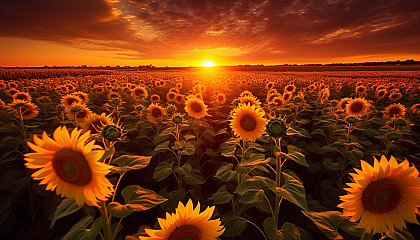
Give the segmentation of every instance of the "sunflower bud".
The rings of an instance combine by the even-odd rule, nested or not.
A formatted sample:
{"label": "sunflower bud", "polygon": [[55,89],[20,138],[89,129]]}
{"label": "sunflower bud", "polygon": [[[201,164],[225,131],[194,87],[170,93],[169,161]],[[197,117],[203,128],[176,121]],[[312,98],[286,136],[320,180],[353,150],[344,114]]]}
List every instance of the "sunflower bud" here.
{"label": "sunflower bud", "polygon": [[297,102],[301,102],[303,99],[299,96],[297,96],[293,99]]}
{"label": "sunflower bud", "polygon": [[397,118],[396,120],[395,118],[392,122],[394,125],[399,126],[403,126],[407,125],[406,121],[405,120],[401,118]]}
{"label": "sunflower bud", "polygon": [[392,132],[394,133],[389,133],[387,136],[388,140],[392,141],[400,139],[399,138],[399,134]]}
{"label": "sunflower bud", "polygon": [[238,99],[234,99],[232,102],[232,103],[234,106],[238,106],[240,102],[240,100]]}
{"label": "sunflower bud", "polygon": [[76,114],[81,111],[82,111],[82,108],[79,106],[74,106],[76,107],[72,107],[70,110],[71,113]]}
{"label": "sunflower bud", "polygon": [[171,105],[167,107],[166,110],[167,113],[170,114],[174,113],[176,109],[175,110],[175,106]]}
{"label": "sunflower bud", "polygon": [[283,121],[279,119],[273,118],[267,123],[266,128],[266,132],[272,137],[277,138],[281,137],[286,133],[286,129],[287,129],[286,125]]}
{"label": "sunflower bud", "polygon": [[102,128],[101,135],[106,139],[110,141],[116,141],[120,139],[123,133],[122,130],[122,128],[116,125],[108,124]]}
{"label": "sunflower bud", "polygon": [[175,115],[172,119],[172,121],[176,124],[177,124],[181,123],[183,119],[182,118],[181,116],[177,115]]}
{"label": "sunflower bud", "polygon": [[122,101],[118,98],[112,98],[111,102],[113,103],[111,104],[117,105]]}
{"label": "sunflower bud", "polygon": [[354,123],[358,121],[359,120],[355,117],[352,116],[348,117],[347,116],[346,121],[349,123]]}

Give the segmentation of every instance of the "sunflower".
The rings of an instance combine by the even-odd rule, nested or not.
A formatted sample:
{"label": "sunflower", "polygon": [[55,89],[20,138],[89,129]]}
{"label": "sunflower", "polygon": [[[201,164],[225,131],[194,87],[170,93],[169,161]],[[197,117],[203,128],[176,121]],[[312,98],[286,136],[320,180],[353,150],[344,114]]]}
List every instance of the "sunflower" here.
{"label": "sunflower", "polygon": [[84,132],[90,131],[91,134],[96,134],[101,132],[102,127],[108,124],[112,124],[113,121],[111,117],[110,116],[106,116],[104,112],[100,115],[93,113],[91,115],[90,113],[86,119],[85,117],[85,121],[81,122],[80,125]]}
{"label": "sunflower", "polygon": [[175,103],[180,104],[182,104],[184,101],[184,95],[180,94],[176,94],[175,98],[174,99]]}
{"label": "sunflower", "polygon": [[356,87],[356,90],[355,88],[356,93],[360,94],[361,93],[365,93],[366,91],[366,87],[362,85],[360,85]]}
{"label": "sunflower", "polygon": [[274,85],[274,82],[269,82],[266,84],[266,88],[269,90],[273,89]]}
{"label": "sunflower", "polygon": [[269,102],[273,101],[273,99],[277,97],[281,97],[282,99],[282,95],[276,92],[277,93],[272,94],[268,94],[266,99],[266,103],[271,103]]}
{"label": "sunflower", "polygon": [[80,92],[75,92],[71,94],[80,98],[82,103],[87,104],[89,100],[88,94],[87,94],[83,92],[79,91]]}
{"label": "sunflower", "polygon": [[287,102],[292,98],[293,94],[292,92],[287,92],[287,91],[283,93],[282,98]]}
{"label": "sunflower", "polygon": [[22,118],[25,120],[31,119],[35,117],[39,114],[38,108],[35,104],[26,102],[24,106],[23,108],[22,106]]}
{"label": "sunflower", "polygon": [[199,119],[207,115],[207,107],[203,100],[199,99],[195,96],[194,95],[190,95],[187,99],[185,103],[185,109],[189,116]]}
{"label": "sunflower", "polygon": [[145,230],[148,236],[139,236],[140,240],[180,240],[184,239],[197,240],[214,240],[224,232],[224,228],[219,219],[211,220],[210,219],[214,211],[214,206],[205,208],[207,209],[200,213],[200,202],[198,202],[195,209],[191,200],[190,198],[185,206],[180,201],[174,214],[166,213],[166,219],[159,218],[158,221],[161,228],[160,230],[148,229],[147,227]]}
{"label": "sunflower", "polygon": [[346,107],[346,113],[351,116],[362,116],[366,115],[367,112],[370,106],[370,105],[365,99],[361,98],[358,98],[350,100]]}
{"label": "sunflower", "polygon": [[92,114],[91,110],[84,104],[80,103],[73,103],[69,109],[66,109],[66,112],[68,119],[78,121],[83,121],[91,114]]}
{"label": "sunflower", "polygon": [[384,111],[384,116],[385,118],[400,117],[405,115],[406,111],[406,110],[405,106],[399,103],[395,104],[395,103],[386,107]]}
{"label": "sunflower", "polygon": [[170,102],[174,101],[175,97],[177,94],[177,93],[171,91],[167,93],[166,96],[167,101]]}
{"label": "sunflower", "polygon": [[239,136],[241,138],[245,140],[254,141],[258,138],[264,133],[265,129],[266,119],[264,119],[265,113],[263,109],[254,105],[246,104],[240,104],[237,108],[233,109],[232,118],[230,125],[234,132],[235,136]]}
{"label": "sunflower", "polygon": [[159,105],[154,103],[151,103],[147,109],[148,112],[147,117],[148,121],[152,123],[157,124],[159,120],[165,113],[165,109]]}
{"label": "sunflower", "polygon": [[53,139],[47,136],[45,130],[41,139],[34,135],[34,143],[28,142],[28,146],[36,152],[25,154],[26,167],[32,169],[41,169],[31,175],[36,180],[41,180],[40,185],[47,184],[46,190],[55,191],[63,197],[68,197],[74,199],[79,206],[85,203],[92,206],[98,206],[97,202],[106,200],[113,192],[113,186],[104,175],[110,172],[111,166],[97,161],[104,155],[104,150],[92,150],[101,148],[92,141],[86,144],[90,132],[80,135],[82,130],[74,129],[70,135],[66,127],[58,127],[54,132]]}
{"label": "sunflower", "polygon": [[72,104],[76,103],[80,103],[83,101],[80,98],[80,97],[69,94],[65,96],[61,99],[61,103],[64,107],[65,106],[66,109],[70,109],[72,105]]}
{"label": "sunflower", "polygon": [[330,95],[330,92],[328,88],[324,88],[324,90],[322,90],[320,97],[320,101],[321,103],[325,103],[328,99]]}
{"label": "sunflower", "polygon": [[220,105],[225,103],[226,101],[226,95],[224,93],[220,93],[220,92],[215,96],[215,100],[217,104],[221,104]]}
{"label": "sunflower", "polygon": [[250,91],[246,90],[242,92],[241,91],[240,96],[241,98],[247,96],[253,96],[253,95]]}
{"label": "sunflower", "polygon": [[4,82],[0,82],[0,90],[4,90],[8,87],[7,86]]}
{"label": "sunflower", "polygon": [[381,99],[385,97],[387,93],[387,90],[385,89],[381,89],[376,91],[376,95],[378,99]]}
{"label": "sunflower", "polygon": [[410,108],[412,109],[410,109],[412,113],[417,114],[419,114],[420,112],[420,103],[416,104],[415,104]]}
{"label": "sunflower", "polygon": [[394,101],[396,101],[402,98],[402,94],[400,92],[396,91],[390,93],[389,98],[390,99]]}
{"label": "sunflower", "polygon": [[11,81],[7,83],[7,84],[10,90],[11,89],[16,89],[18,87],[18,83],[15,82],[15,81]]}
{"label": "sunflower", "polygon": [[338,104],[337,103],[337,107],[339,110],[343,110],[343,112],[346,108],[346,106],[351,100],[351,98],[349,98],[345,97],[347,98],[342,98]]}
{"label": "sunflower", "polygon": [[156,94],[154,94],[150,96],[151,103],[152,102],[160,102],[160,96]]}
{"label": "sunflower", "polygon": [[270,106],[271,105],[277,109],[279,110],[283,108],[286,104],[286,101],[280,96],[276,97],[270,102]]}
{"label": "sunflower", "polygon": [[245,96],[240,98],[240,102],[241,104],[245,104],[249,103],[250,105],[254,105],[258,107],[262,106],[261,105],[261,102],[254,96]]}
{"label": "sunflower", "polygon": [[7,94],[11,96],[12,96],[19,91],[13,88],[8,90],[7,89]]}
{"label": "sunflower", "polygon": [[349,217],[352,222],[360,221],[356,228],[363,228],[369,233],[382,233],[399,229],[405,228],[405,224],[404,220],[418,224],[415,213],[418,213],[418,207],[420,207],[420,179],[418,170],[413,166],[406,160],[399,164],[392,155],[389,160],[383,155],[379,162],[375,157],[373,167],[365,161],[361,160],[361,166],[362,170],[355,169],[356,173],[349,173],[355,182],[346,184],[351,188],[345,188],[348,193],[340,198],[343,202],[337,206],[343,209],[343,215]]}
{"label": "sunflower", "polygon": [[173,92],[174,93],[179,94],[179,90],[176,88],[173,88],[169,89],[169,92]]}
{"label": "sunflower", "polygon": [[24,92],[21,92],[19,91],[12,95],[14,101],[15,100],[22,100],[27,102],[31,102],[31,97],[28,93]]}
{"label": "sunflower", "polygon": [[147,98],[148,94],[148,93],[145,87],[139,86],[138,86],[133,89],[131,94],[134,98],[138,100]]}
{"label": "sunflower", "polygon": [[296,91],[296,87],[292,84],[290,84],[284,87],[284,91],[287,92],[294,93]]}
{"label": "sunflower", "polygon": [[111,100],[115,98],[120,99],[121,99],[121,95],[119,93],[115,92],[110,92],[107,97],[108,97],[108,100]]}

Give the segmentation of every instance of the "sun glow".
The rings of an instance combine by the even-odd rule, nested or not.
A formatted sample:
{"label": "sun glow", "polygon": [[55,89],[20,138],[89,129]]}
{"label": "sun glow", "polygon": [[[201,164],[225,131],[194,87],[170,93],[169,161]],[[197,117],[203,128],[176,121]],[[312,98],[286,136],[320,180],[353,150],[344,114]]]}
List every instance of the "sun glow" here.
{"label": "sun glow", "polygon": [[217,65],[213,62],[211,61],[205,61],[201,63],[200,66],[203,67],[208,67],[208,68],[216,66]]}

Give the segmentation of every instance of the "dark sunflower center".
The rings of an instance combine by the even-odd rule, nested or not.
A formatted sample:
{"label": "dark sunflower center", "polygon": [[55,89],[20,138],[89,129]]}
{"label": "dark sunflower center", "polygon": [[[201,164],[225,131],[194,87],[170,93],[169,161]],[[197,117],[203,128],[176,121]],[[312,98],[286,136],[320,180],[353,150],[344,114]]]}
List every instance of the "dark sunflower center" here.
{"label": "dark sunflower center", "polygon": [[401,111],[399,107],[394,107],[389,110],[390,115],[396,115],[400,114]]}
{"label": "dark sunflower center", "polygon": [[240,124],[241,128],[245,130],[246,131],[252,131],[256,128],[257,124],[256,120],[254,116],[248,113],[245,113],[240,120]]}
{"label": "dark sunflower center", "polygon": [[28,100],[28,97],[26,95],[22,94],[18,94],[16,97],[17,99],[22,100]]}
{"label": "dark sunflower center", "polygon": [[67,100],[67,104],[70,106],[74,103],[78,102],[78,100],[74,98],[68,98]]}
{"label": "dark sunflower center", "polygon": [[87,115],[87,111],[85,110],[83,110],[81,111],[77,113],[76,112],[76,117],[79,118],[85,118]]}
{"label": "dark sunflower center", "polygon": [[157,108],[153,108],[155,109],[152,109],[151,113],[154,118],[157,118],[161,116],[162,114],[161,110]]}
{"label": "dark sunflower center", "polygon": [[55,153],[52,161],[52,165],[57,176],[64,181],[77,186],[84,186],[90,183],[92,178],[92,173],[89,165],[82,153],[73,150],[69,148],[64,148]]}
{"label": "dark sunflower center", "polygon": [[192,112],[193,111],[198,113],[201,112],[203,108],[202,108],[201,104],[197,102],[193,102],[191,105]]}
{"label": "dark sunflower center", "polygon": [[135,91],[135,95],[138,96],[142,95],[143,93],[144,95],[144,91],[141,89],[136,89]]}
{"label": "dark sunflower center", "polygon": [[183,225],[181,226],[176,228],[170,235],[168,239],[169,240],[200,240],[201,238],[201,231],[196,226],[188,225]]}
{"label": "dark sunflower center", "polygon": [[288,99],[292,96],[289,94],[285,94],[283,97],[285,101],[290,100]]}
{"label": "dark sunflower center", "polygon": [[381,90],[379,93],[378,91],[378,96],[383,96],[384,94],[383,90],[382,92]]}
{"label": "dark sunflower center", "polygon": [[290,91],[289,92],[293,90],[293,87],[292,86],[288,86],[286,89],[286,91]]}
{"label": "dark sunflower center", "polygon": [[393,210],[397,207],[400,202],[402,197],[401,190],[397,182],[391,179],[383,179],[371,182],[364,191],[362,195],[362,201],[364,208],[373,213],[385,213],[389,212]]}
{"label": "dark sunflower center", "polygon": [[351,111],[355,113],[356,113],[360,112],[363,108],[363,104],[360,102],[356,102],[352,104],[351,107]]}

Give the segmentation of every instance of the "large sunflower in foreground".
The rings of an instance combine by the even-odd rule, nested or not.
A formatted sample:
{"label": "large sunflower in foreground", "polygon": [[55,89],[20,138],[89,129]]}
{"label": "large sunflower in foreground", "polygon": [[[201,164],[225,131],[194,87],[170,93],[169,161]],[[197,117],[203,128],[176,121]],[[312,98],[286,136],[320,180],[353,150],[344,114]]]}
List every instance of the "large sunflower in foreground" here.
{"label": "large sunflower in foreground", "polygon": [[232,118],[230,125],[233,130],[234,134],[245,140],[254,141],[258,138],[264,133],[265,129],[266,119],[263,118],[265,114],[264,110],[254,105],[246,104],[240,104],[237,108],[233,109]]}
{"label": "large sunflower in foreground", "polygon": [[189,95],[185,103],[185,109],[189,116],[199,119],[207,115],[207,107],[203,100],[202,100],[198,98],[194,95]]}
{"label": "large sunflower in foreground", "polygon": [[377,233],[392,232],[396,229],[406,228],[405,221],[418,224],[416,217],[416,212],[418,215],[418,207],[420,207],[420,179],[418,170],[406,160],[400,163],[397,162],[395,158],[391,156],[389,162],[385,156],[382,156],[379,162],[375,157],[373,166],[362,160],[361,165],[362,170],[355,169],[356,173],[349,173],[355,182],[346,184],[351,188],[345,188],[348,193],[340,198],[343,202],[337,206],[343,209],[343,215],[349,217],[352,222],[360,221],[356,228],[363,228],[369,233]]}
{"label": "large sunflower in foreground", "polygon": [[170,214],[166,212],[166,219],[159,218],[158,220],[161,230],[145,229],[146,233],[150,236],[140,236],[140,240],[192,240],[214,240],[224,232],[224,227],[220,225],[221,221],[218,219],[210,220],[214,210],[214,206],[208,208],[204,211],[200,213],[200,202],[194,209],[191,198],[185,206],[184,206],[182,202],[179,203],[175,213]]}
{"label": "large sunflower in foreground", "polygon": [[97,202],[106,200],[113,192],[113,186],[104,175],[109,174],[111,166],[98,161],[104,153],[104,150],[92,150],[101,148],[100,146],[94,145],[94,141],[86,142],[90,135],[89,131],[81,136],[81,130],[74,129],[70,135],[66,127],[58,127],[54,132],[52,140],[44,131],[41,139],[34,135],[34,143],[28,142],[28,146],[36,153],[25,153],[26,167],[32,169],[40,169],[31,175],[36,180],[41,180],[40,185],[47,184],[46,190],[55,191],[63,197],[68,197],[74,199],[79,206],[85,203],[92,206],[98,206]]}
{"label": "large sunflower in foreground", "polygon": [[355,99],[349,100],[348,104],[346,106],[346,113],[351,116],[365,116],[370,106],[370,104],[365,99],[361,98],[357,98]]}

